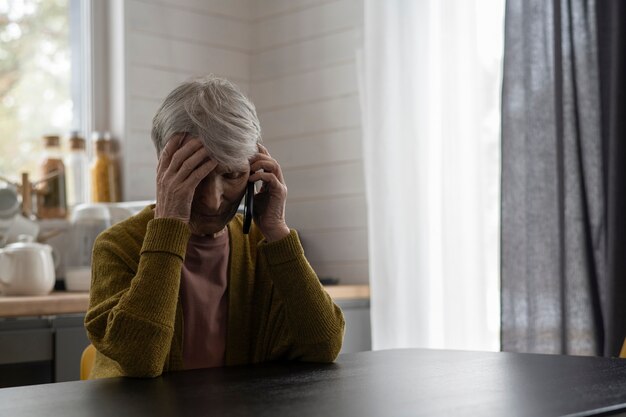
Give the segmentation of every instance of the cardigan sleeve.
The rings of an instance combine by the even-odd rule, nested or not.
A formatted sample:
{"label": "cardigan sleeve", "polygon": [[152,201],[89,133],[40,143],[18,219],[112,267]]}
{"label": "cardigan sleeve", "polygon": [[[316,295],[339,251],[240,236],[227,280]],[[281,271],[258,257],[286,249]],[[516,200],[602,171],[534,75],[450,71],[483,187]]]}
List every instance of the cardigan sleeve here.
{"label": "cardigan sleeve", "polygon": [[90,293],[90,305],[85,318],[86,330],[92,343],[100,353],[116,362],[123,376],[154,377],[162,373],[169,353],[174,330],[181,270],[190,233],[188,225],[175,219],[154,219],[148,222],[145,236],[141,246],[138,264],[131,252],[133,245],[137,245],[124,230],[109,230],[99,236],[94,246],[92,260],[92,281]]}
{"label": "cardigan sleeve", "polygon": [[[260,253],[265,259],[271,278],[283,304],[284,318],[281,322],[285,329],[279,329],[276,333],[284,336],[277,338],[276,351],[285,351],[287,359],[292,359],[315,362],[333,362],[341,349],[345,328],[345,321],[341,310],[324,289],[314,271],[305,257],[303,249],[296,231],[291,229],[290,235],[278,241],[259,244]],[[285,335],[288,340],[284,340]]]}

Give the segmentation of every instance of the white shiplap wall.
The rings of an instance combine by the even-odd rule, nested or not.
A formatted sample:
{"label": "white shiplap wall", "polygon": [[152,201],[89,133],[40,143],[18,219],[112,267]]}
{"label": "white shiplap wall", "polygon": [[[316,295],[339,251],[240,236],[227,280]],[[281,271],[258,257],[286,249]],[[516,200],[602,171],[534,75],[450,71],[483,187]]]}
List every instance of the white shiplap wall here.
{"label": "white shiplap wall", "polygon": [[366,202],[364,192],[361,140],[361,119],[357,84],[356,53],[362,39],[363,0],[260,0],[254,2],[250,94],[257,107],[263,131],[263,139],[273,156],[282,164],[289,191],[287,215],[289,225],[299,230],[308,258],[319,275],[338,277],[344,283],[368,283]]}
{"label": "white shiplap wall", "polygon": [[112,109],[112,124],[116,135],[122,140],[124,164],[124,192],[126,200],[155,199],[156,155],[150,139],[151,120],[164,97],[179,83],[191,77],[213,73],[227,78],[237,83],[244,91],[249,92],[251,48],[252,10],[251,0],[119,0],[117,8],[112,8],[113,17],[112,30],[120,30],[123,34],[114,47],[123,50],[123,58],[113,64],[119,66],[112,70],[121,80],[118,84],[123,92],[118,107]]}
{"label": "white shiplap wall", "polygon": [[156,159],[149,137],[151,119],[164,96],[183,79],[211,72],[231,79],[250,95],[256,105],[261,122],[264,142],[283,168],[289,190],[287,213],[289,225],[300,231],[308,258],[320,276],[336,276],[344,283],[368,283],[366,202],[364,192],[361,140],[361,121],[357,83],[356,52],[361,43],[362,0],[124,0],[120,7],[124,22],[123,109],[117,111],[124,147],[125,169],[125,195],[126,199],[154,198]]}

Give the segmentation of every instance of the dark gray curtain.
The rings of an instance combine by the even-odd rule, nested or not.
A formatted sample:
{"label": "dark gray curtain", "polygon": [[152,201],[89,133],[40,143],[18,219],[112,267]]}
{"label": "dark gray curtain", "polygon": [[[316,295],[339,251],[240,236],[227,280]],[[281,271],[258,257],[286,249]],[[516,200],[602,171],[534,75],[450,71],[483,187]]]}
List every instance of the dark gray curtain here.
{"label": "dark gray curtain", "polygon": [[607,247],[605,175],[605,162],[601,128],[598,39],[595,2],[579,0],[508,0],[506,7],[504,71],[502,98],[502,228],[501,232],[502,326],[502,350],[509,351],[575,354],[601,354],[604,346],[604,325],[601,286],[607,267]]}
{"label": "dark gray curtain", "polygon": [[626,0],[508,0],[506,11],[505,52],[502,111],[502,350],[513,351],[617,356],[626,335]]}
{"label": "dark gray curtain", "polygon": [[607,272],[600,286],[602,296],[604,341],[603,354],[616,357],[626,335],[626,0],[601,0],[596,3],[599,47],[602,124],[602,135],[604,146],[606,164],[605,175],[605,188],[607,192]]}

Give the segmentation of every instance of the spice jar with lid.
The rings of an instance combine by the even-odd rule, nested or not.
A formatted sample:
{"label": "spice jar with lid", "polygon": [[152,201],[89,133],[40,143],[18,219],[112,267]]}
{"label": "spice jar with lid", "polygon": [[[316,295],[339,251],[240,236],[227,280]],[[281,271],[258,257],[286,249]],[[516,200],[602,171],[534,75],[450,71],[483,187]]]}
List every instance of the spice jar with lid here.
{"label": "spice jar with lid", "polygon": [[71,208],[79,204],[85,203],[89,202],[88,184],[88,161],[85,149],[85,140],[81,137],[77,131],[71,132],[69,141],[70,147],[70,151],[66,158],[65,162],[67,174],[66,178],[67,184],[67,196],[68,206]]}
{"label": "spice jar with lid", "polygon": [[109,141],[99,132],[93,132],[92,139],[94,143],[95,157],[91,167],[91,188],[92,202],[113,202],[111,178],[111,172],[112,166],[109,155]]}
{"label": "spice jar with lid", "polygon": [[61,218],[65,218],[67,214],[65,171],[60,144],[60,137],[56,135],[43,136],[45,150],[43,159],[40,165],[40,185],[37,191],[37,216],[42,219]]}
{"label": "spice jar with lid", "polygon": [[104,132],[104,138],[109,142],[108,154],[110,166],[109,169],[109,184],[111,192],[111,202],[118,202],[122,201],[121,190],[121,171],[119,155],[119,142],[113,138],[110,132]]}

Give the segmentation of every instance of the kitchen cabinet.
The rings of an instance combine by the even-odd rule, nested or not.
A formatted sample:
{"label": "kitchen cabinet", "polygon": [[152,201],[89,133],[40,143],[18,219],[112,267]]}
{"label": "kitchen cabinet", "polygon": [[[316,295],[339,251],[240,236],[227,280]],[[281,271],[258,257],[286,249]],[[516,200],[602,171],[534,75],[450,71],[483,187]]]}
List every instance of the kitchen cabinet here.
{"label": "kitchen cabinet", "polygon": [[[80,375],[80,358],[83,350],[89,344],[83,324],[85,311],[88,305],[88,294],[59,292],[46,296],[20,297],[0,297],[0,388],[13,386],[78,380]],[[371,350],[369,290],[368,286],[333,286],[326,289],[342,309],[346,322],[346,329],[341,353],[348,353]]]}
{"label": "kitchen cabinet", "polygon": [[44,317],[24,317],[0,319],[0,388],[15,386],[67,381],[79,379],[80,357],[84,348],[89,344],[83,324],[84,314],[73,314],[69,315]]}
{"label": "kitchen cabinet", "polygon": [[342,309],[346,323],[343,345],[340,353],[351,353],[371,350],[370,306],[369,299],[356,299],[354,300],[336,300],[336,304]]}
{"label": "kitchen cabinet", "polygon": [[90,344],[84,326],[84,314],[61,316],[53,320],[55,353],[54,360],[54,377],[55,382],[71,381],[80,379],[80,360],[83,350]]}

